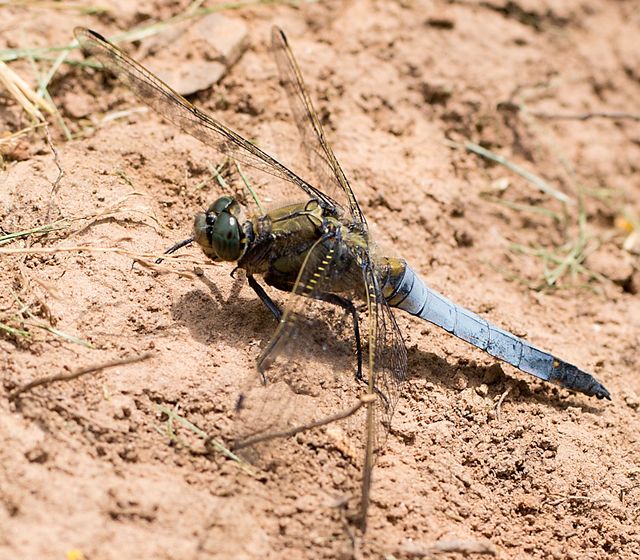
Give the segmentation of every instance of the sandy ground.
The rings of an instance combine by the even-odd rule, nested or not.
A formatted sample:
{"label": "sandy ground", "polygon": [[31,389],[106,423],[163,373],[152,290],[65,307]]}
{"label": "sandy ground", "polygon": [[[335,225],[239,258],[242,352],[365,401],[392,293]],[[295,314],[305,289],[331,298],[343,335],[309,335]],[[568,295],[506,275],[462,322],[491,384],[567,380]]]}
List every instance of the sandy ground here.
{"label": "sandy ground", "polygon": [[[80,246],[120,248],[131,253],[158,253],[189,234],[194,215],[223,192],[208,170],[222,158],[147,111],[123,87],[82,67],[62,65],[50,85],[51,94],[75,139],[67,141],[57,125],[50,128],[63,178],[41,131],[2,145],[3,167],[0,177],[0,227],[7,234],[66,218],[61,230],[17,240],[0,247],[35,251],[0,256],[0,320],[32,336],[0,335],[0,558],[288,558],[411,557],[436,552],[443,558],[463,557],[447,547],[499,558],[640,558],[640,275],[629,224],[640,215],[640,122],[627,118],[549,119],[544,116],[637,111],[640,94],[640,16],[632,0],[400,1],[353,0],[299,6],[263,6],[224,13],[246,27],[247,49],[218,85],[195,94],[194,101],[300,170],[299,143],[268,47],[270,27],[276,22],[287,32],[337,154],[383,247],[405,257],[439,292],[596,375],[612,392],[612,402],[600,402],[539,382],[425,323],[397,312],[409,354],[409,372],[386,445],[375,470],[368,532],[361,536],[348,520],[358,500],[361,456],[353,451],[359,434],[329,426],[273,444],[251,474],[210,447],[191,429],[165,413],[172,410],[211,436],[226,440],[239,390],[274,329],[274,320],[231,266],[209,264],[196,248],[183,251],[190,259],[156,270],[132,263],[132,255],[76,249]],[[132,3],[103,2],[109,11],[95,15],[37,5],[0,8],[0,48],[68,44],[76,24],[109,34],[181,12],[186,2],[157,1],[140,10]],[[305,354],[303,366],[311,377],[331,371],[341,376],[345,402],[356,394],[348,330],[332,328],[335,312],[316,331],[329,352]],[[124,47],[147,64],[181,69],[208,56],[176,47],[170,34]],[[446,143],[476,142],[534,173],[580,204],[564,205],[506,168]],[[34,389],[11,401],[10,392],[29,380],[148,353],[150,359]],[[574,249],[581,265],[567,268],[553,287],[545,287],[545,270],[557,265],[513,244],[564,257]],[[30,124],[13,99],[0,89],[0,130],[12,133]],[[258,174],[250,176],[264,201],[277,200],[276,185]],[[32,64],[22,59],[10,66],[35,85]],[[36,325],[47,325],[92,344],[90,349]],[[232,192],[244,192],[236,172],[230,178]],[[70,251],[37,252],[71,246]]]}

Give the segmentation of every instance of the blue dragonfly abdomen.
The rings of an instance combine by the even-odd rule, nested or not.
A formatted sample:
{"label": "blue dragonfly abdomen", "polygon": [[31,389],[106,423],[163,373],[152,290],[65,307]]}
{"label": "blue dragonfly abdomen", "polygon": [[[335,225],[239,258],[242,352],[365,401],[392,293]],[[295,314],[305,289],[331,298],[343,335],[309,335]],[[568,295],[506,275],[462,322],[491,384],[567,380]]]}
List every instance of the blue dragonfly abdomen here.
{"label": "blue dragonfly abdomen", "polygon": [[385,286],[389,305],[426,320],[495,357],[510,364],[524,372],[569,389],[602,399],[610,399],[610,393],[599,381],[590,374],[569,363],[490,323],[478,315],[458,305],[429,287],[410,266],[402,261],[398,261],[405,269],[394,277],[393,286]]}

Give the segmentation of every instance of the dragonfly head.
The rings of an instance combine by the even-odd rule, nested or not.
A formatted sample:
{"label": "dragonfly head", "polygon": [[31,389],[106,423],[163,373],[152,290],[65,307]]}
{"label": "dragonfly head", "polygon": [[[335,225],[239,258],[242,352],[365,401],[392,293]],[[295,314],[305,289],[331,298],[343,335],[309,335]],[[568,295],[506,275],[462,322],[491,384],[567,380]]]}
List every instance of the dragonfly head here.
{"label": "dragonfly head", "polygon": [[241,257],[245,247],[245,236],[238,219],[241,208],[239,204],[233,197],[223,196],[210,205],[205,213],[198,213],[195,218],[194,227],[194,239],[201,247],[206,255],[215,261],[236,261]]}

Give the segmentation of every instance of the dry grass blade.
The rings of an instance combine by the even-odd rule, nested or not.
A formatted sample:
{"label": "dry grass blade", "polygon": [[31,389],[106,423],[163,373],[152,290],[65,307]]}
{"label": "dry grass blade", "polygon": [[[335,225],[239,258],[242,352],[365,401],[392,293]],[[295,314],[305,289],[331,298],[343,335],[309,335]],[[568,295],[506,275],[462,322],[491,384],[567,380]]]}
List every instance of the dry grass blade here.
{"label": "dry grass blade", "polygon": [[45,119],[41,112],[37,108],[28,98],[21,89],[14,81],[12,75],[16,75],[8,67],[6,64],[0,61],[0,81],[5,87],[16,101],[33,120],[43,122]]}
{"label": "dry grass blade", "polygon": [[237,170],[245,186],[249,192],[259,210],[260,214],[265,214],[265,210],[261,203],[259,198],[257,194],[243,172],[240,164],[236,161],[234,161]]}
{"label": "dry grass blade", "polygon": [[[77,235],[81,234],[101,220],[111,216],[115,216],[119,212],[127,212],[144,216],[154,223],[150,224],[145,221],[144,224],[150,226],[159,234],[163,227],[155,214],[135,208],[125,206],[124,204],[133,197],[141,197],[146,198],[147,194],[136,191],[133,191],[123,196],[95,213],[92,213],[82,216],[63,218],[50,223],[16,232],[5,233],[4,235],[0,235],[0,246],[8,243],[14,240],[28,237],[32,235],[45,235],[51,232],[70,228],[71,224],[82,222],[87,222],[78,229],[71,231],[68,236]],[[59,168],[58,178],[54,182],[54,187],[63,174],[61,168]],[[14,252],[29,252],[26,249]],[[30,248],[37,252],[37,248]]]}
{"label": "dry grass blade", "polygon": [[103,125],[109,122],[113,121],[130,116],[136,114],[144,113],[148,112],[148,107],[134,107],[134,108],[118,111],[113,112],[106,115],[100,120],[100,125]]}
{"label": "dry grass blade", "polygon": [[79,252],[112,253],[129,257],[138,264],[161,274],[177,274],[178,276],[194,279],[197,275],[190,270],[168,268],[160,265],[157,261],[172,261],[180,265],[189,264],[196,265],[199,267],[210,267],[216,265],[212,261],[195,258],[190,255],[172,255],[152,253],[141,253],[117,247],[83,246],[76,246],[56,247],[46,248],[42,247],[38,248],[31,247],[27,248],[0,248],[0,254],[15,255],[46,254],[54,254],[68,252]]}
{"label": "dry grass blade", "polygon": [[63,374],[57,374],[36,379],[21,386],[11,392],[8,396],[9,400],[15,400],[19,395],[36,387],[47,385],[57,382],[73,380],[85,375],[97,373],[105,369],[136,363],[149,359],[153,354],[146,353],[141,355],[107,362],[100,364],[80,369],[74,372]]}
{"label": "dry grass blade", "polygon": [[[264,5],[297,5],[307,3],[312,3],[316,0],[249,0],[223,3],[209,7],[201,7],[202,0],[195,0],[185,10],[165,20],[124,32],[111,37],[110,41],[114,42],[129,41],[138,41],[157,34],[164,30],[168,27],[187,20],[200,18],[212,13],[254,7]],[[61,63],[96,68],[101,67],[92,62],[63,59],[61,62],[57,57],[53,58],[54,53],[65,53],[78,47],[75,41],[63,46],[55,46],[30,48],[6,49],[0,50],[0,62],[7,62],[24,58],[30,58],[34,60],[52,61],[54,68]],[[95,13],[108,10],[99,7],[93,8],[89,6],[84,12],[89,13]]]}
{"label": "dry grass blade", "polygon": [[13,336],[25,338],[30,338],[31,334],[27,331],[13,327],[3,322],[0,322],[0,331],[3,331]]}
{"label": "dry grass blade", "polygon": [[515,173],[523,177],[541,191],[549,195],[566,204],[575,204],[575,201],[565,194],[555,189],[540,177],[523,168],[523,167],[510,161],[506,158],[479,145],[468,141],[463,143],[459,143],[447,140],[444,144],[457,149],[463,149],[495,162],[505,167]]}
{"label": "dry grass blade", "polygon": [[[164,228],[156,216],[135,208],[128,207],[124,207],[125,202],[134,197],[148,198],[147,194],[137,191],[132,191],[123,196],[94,214],[87,215],[80,219],[87,220],[89,222],[73,234],[78,235],[84,232],[100,220],[113,215],[120,211],[126,210],[131,213],[138,214],[150,219],[154,225],[152,226],[158,234]],[[131,186],[133,185],[129,178],[121,171],[116,173]]]}
{"label": "dry grass blade", "polygon": [[544,207],[530,204],[523,204],[500,198],[490,193],[480,193],[480,197],[489,202],[501,205],[518,212],[527,212],[544,216],[552,219],[558,223],[562,224],[565,220],[564,216],[554,211]]}
{"label": "dry grass blade", "polygon": [[0,146],[7,144],[16,139],[26,134],[46,125],[46,122],[39,122],[24,128],[8,135],[0,137]]}
{"label": "dry grass blade", "polygon": [[7,66],[4,62],[0,61],[0,80],[19,105],[36,121],[42,121],[46,120],[38,108],[42,109],[51,114],[55,114],[55,108],[42,97],[37,94],[23,79]]}
{"label": "dry grass blade", "polygon": [[36,8],[64,11],[76,11],[85,14],[94,14],[108,12],[108,8],[103,8],[89,4],[79,4],[76,2],[72,2],[45,0],[5,0],[0,2],[0,7],[8,5],[15,7],[21,6],[29,8],[38,7]]}
{"label": "dry grass blade", "polygon": [[171,428],[176,420],[184,427],[190,430],[203,440],[206,447],[211,447],[221,454],[237,463],[246,472],[252,476],[255,476],[255,472],[248,464],[217,440],[208,435],[205,431],[201,429],[177,413],[176,411],[164,406],[159,405],[158,410],[167,415]]}
{"label": "dry grass blade", "polygon": [[497,421],[501,423],[501,408],[504,401],[510,392],[512,388],[510,385],[501,395],[498,400],[498,401],[495,406],[496,416]]}
{"label": "dry grass blade", "polygon": [[65,219],[61,219],[50,223],[17,232],[8,233],[4,235],[0,236],[0,246],[9,243],[14,240],[27,237],[38,234],[46,234],[50,232],[62,230],[68,227],[69,221]]}
{"label": "dry grass blade", "polygon": [[28,320],[20,320],[24,325],[44,330],[54,335],[73,343],[92,349],[95,348],[90,343],[80,338],[57,329],[50,324],[41,320],[32,313],[28,304],[22,302],[18,296],[12,291],[11,292],[13,297],[20,308],[16,317],[28,316]]}
{"label": "dry grass blade", "polygon": [[563,245],[553,249],[538,247],[527,247],[513,242],[510,246],[512,251],[528,254],[542,259],[544,264],[544,278],[546,287],[555,287],[563,276],[568,274],[574,279],[580,275],[586,276],[589,280],[595,280],[601,282],[611,282],[607,277],[588,268],[584,263],[589,255],[596,251],[601,246],[601,241],[589,234],[587,227],[587,215],[581,202],[578,214],[578,235]]}

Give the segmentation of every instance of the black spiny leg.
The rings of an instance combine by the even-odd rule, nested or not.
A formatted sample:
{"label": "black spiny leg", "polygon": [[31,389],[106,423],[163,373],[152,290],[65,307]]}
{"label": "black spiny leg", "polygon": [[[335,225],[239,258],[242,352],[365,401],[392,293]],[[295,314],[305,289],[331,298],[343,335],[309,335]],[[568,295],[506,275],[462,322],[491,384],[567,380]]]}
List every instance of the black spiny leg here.
{"label": "black spiny leg", "polygon": [[[357,367],[356,378],[359,382],[367,383],[364,379],[362,371],[362,350],[357,309],[354,304],[350,301],[334,294],[324,294],[315,296],[316,299],[319,299],[343,308],[351,314],[353,321],[356,344]],[[374,387],[375,392],[388,407],[389,402],[386,396],[378,387]]]}
{"label": "black spiny leg", "polygon": [[[193,237],[189,237],[191,238],[186,239],[175,244],[165,251],[163,254],[167,255],[171,254],[175,252],[181,248],[186,246],[192,243],[196,239]],[[158,258],[155,263],[160,265],[163,260],[162,258]]]}
{"label": "black spiny leg", "polygon": [[269,310],[274,316],[277,322],[280,322],[282,315],[282,313],[276,304],[265,291],[252,275],[247,275],[247,279],[250,286]]}
{"label": "black spiny leg", "polygon": [[[344,309],[352,316],[356,348],[357,367],[356,378],[360,381],[364,381],[362,370],[362,347],[359,327],[358,314],[356,307],[351,301],[334,294],[319,294],[313,297]],[[247,279],[250,286],[269,310],[274,316],[279,323],[283,314],[275,303],[252,275],[247,275]],[[279,289],[287,291],[288,287],[279,285],[272,281],[268,283]]]}
{"label": "black spiny leg", "polygon": [[350,301],[334,294],[323,294],[314,297],[331,304],[341,307],[351,314],[353,322],[354,333],[356,344],[357,370],[356,377],[359,381],[363,381],[362,364],[362,350],[357,309],[354,304]]}

